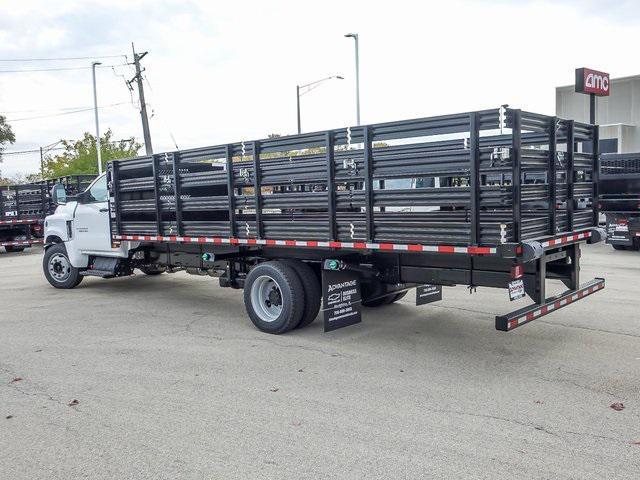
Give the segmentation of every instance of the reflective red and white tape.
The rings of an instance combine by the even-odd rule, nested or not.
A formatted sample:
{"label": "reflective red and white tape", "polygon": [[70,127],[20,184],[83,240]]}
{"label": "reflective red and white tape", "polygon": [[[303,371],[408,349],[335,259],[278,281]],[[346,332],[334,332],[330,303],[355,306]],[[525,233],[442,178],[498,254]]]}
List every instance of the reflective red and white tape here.
{"label": "reflective red and white tape", "polygon": [[0,225],[5,224],[28,224],[37,223],[38,219],[28,219],[26,220],[0,220]]}
{"label": "reflective red and white tape", "polygon": [[590,232],[585,232],[566,236],[560,237],[542,242],[542,246],[545,248],[553,246],[561,245],[587,239],[591,237],[592,232],[588,231]]}
{"label": "reflective red and white tape", "polygon": [[603,281],[592,286],[585,288],[552,303],[548,304],[519,317],[509,320],[507,324],[508,330],[511,330],[523,324],[545,315],[583,298],[599,290],[603,289],[605,285]]}
{"label": "reflective red and white tape", "polygon": [[42,244],[43,240],[41,239],[37,239],[39,240],[20,241],[8,242],[0,242],[0,246],[27,246],[35,244]]}
{"label": "reflective red and white tape", "polygon": [[498,250],[494,247],[464,247],[439,245],[435,246],[412,244],[374,243],[358,242],[312,241],[231,238],[205,237],[170,236],[124,235],[114,235],[113,239],[117,241],[154,241],[180,243],[198,243],[219,245],[223,244],[236,245],[255,245],[301,247],[343,249],[394,251],[417,252],[448,253],[456,253],[472,255],[495,255]]}

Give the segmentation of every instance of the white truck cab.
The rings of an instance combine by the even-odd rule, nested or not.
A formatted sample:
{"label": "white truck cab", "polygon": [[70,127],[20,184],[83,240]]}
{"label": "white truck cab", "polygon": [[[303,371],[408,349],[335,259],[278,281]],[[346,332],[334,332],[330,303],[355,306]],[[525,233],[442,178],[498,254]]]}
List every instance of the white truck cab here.
{"label": "white truck cab", "polygon": [[127,257],[129,245],[112,248],[109,219],[108,195],[106,174],[97,177],[85,191],[74,197],[67,198],[63,185],[56,185],[51,194],[57,206],[54,214],[47,216],[44,223],[45,253],[45,274],[49,274],[48,279],[55,287],[58,282],[63,289],[71,277],[77,277],[81,280],[81,276],[77,275],[77,269],[88,268],[90,256],[109,257]]}

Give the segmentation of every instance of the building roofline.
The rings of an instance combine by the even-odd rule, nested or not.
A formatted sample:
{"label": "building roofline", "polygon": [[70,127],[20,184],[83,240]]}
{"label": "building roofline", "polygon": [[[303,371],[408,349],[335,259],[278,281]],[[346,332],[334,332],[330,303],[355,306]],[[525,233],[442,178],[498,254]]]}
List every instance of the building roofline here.
{"label": "building roofline", "polygon": [[[635,74],[637,75],[632,75],[623,77],[613,78],[610,79],[611,83],[615,83],[620,81],[624,81],[633,79],[637,79],[640,80],[640,74]],[[557,86],[555,90],[569,88],[574,88],[576,84],[570,84],[569,85]]]}

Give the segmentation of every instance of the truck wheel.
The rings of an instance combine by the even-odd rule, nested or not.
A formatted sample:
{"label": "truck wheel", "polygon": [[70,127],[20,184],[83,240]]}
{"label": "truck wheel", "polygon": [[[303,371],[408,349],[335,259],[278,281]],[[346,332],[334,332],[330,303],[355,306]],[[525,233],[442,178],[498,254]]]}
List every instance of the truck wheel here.
{"label": "truck wheel", "polygon": [[67,254],[64,244],[59,243],[51,246],[46,251],[43,258],[43,268],[45,277],[53,287],[63,289],[70,289],[76,287],[83,280],[83,276],[81,276],[78,268],[72,266]]}
{"label": "truck wheel", "polygon": [[159,267],[151,265],[147,266],[143,266],[139,267],[139,271],[140,269],[144,274],[149,275],[158,275],[163,273],[167,270],[166,269],[165,267]]}
{"label": "truck wheel", "polygon": [[627,250],[627,246],[618,244],[612,244],[612,247],[616,250]]}
{"label": "truck wheel", "polygon": [[313,322],[316,318],[320,309],[322,292],[321,291],[320,283],[316,274],[310,266],[302,261],[290,259],[285,259],[281,262],[291,267],[295,271],[299,278],[303,287],[304,292],[305,304],[302,319],[296,328],[304,328]]}
{"label": "truck wheel", "polygon": [[304,288],[294,269],[282,262],[270,261],[255,266],[246,277],[244,287],[244,301],[247,312],[251,320],[258,329],[266,333],[281,334],[291,330],[299,324],[304,312]]}
{"label": "truck wheel", "polygon": [[25,250],[25,247],[13,246],[5,246],[5,249],[7,253],[14,253],[21,252]]}

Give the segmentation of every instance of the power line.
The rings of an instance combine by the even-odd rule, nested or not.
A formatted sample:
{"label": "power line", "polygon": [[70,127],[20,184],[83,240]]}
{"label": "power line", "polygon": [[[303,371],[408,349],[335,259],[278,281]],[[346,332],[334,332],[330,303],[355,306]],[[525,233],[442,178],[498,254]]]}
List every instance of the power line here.
{"label": "power line", "polygon": [[[32,150],[10,151],[0,151],[1,156],[10,155],[20,155],[25,154],[40,153],[40,149],[36,149]],[[100,144],[118,144],[122,142],[135,141],[135,138],[131,137],[132,138],[128,138],[117,140],[115,140],[108,142],[101,140]],[[52,151],[66,150],[66,147],[54,147],[52,148],[47,148],[46,150],[47,152]]]}
{"label": "power line", "polygon": [[127,56],[123,54],[118,55],[102,55],[96,56],[74,57],[60,57],[38,58],[33,58],[11,59],[0,59],[0,62],[30,62],[53,61],[80,60],[94,59],[101,58],[114,58],[123,57],[127,60]]}
{"label": "power line", "polygon": [[[35,150],[26,150],[18,151],[0,152],[1,156],[10,155],[20,155],[25,154],[40,153],[40,152],[39,148]],[[63,150],[66,148],[62,147],[58,147],[54,148],[48,149],[48,151],[59,150]]]}
{"label": "power line", "polygon": [[[38,72],[61,71],[69,71],[76,70],[91,69],[91,66],[78,66],[76,67],[57,67],[53,68],[33,69],[4,70],[0,70],[0,74],[5,73],[23,73]],[[102,65],[96,67],[98,68],[109,68],[117,66],[128,65],[126,62],[121,64],[107,65]]]}
{"label": "power line", "polygon": [[74,107],[57,107],[36,109],[20,110],[14,110],[10,111],[6,110],[0,110],[0,115],[12,114],[35,113],[53,112],[66,111],[76,110],[88,108],[94,108],[93,106],[89,107],[90,106],[76,106]]}
{"label": "power line", "polygon": [[[31,120],[38,119],[47,118],[66,115],[80,113],[93,110],[95,107],[84,107],[79,109],[62,112],[52,114],[27,117],[11,119],[5,120],[8,122],[13,122]],[[100,109],[117,106],[124,105],[128,105],[130,102],[121,102],[107,105],[103,105],[98,107]]]}

